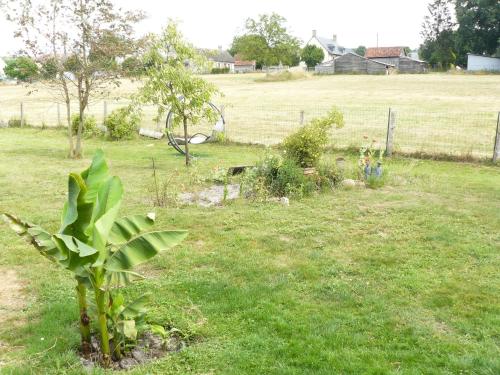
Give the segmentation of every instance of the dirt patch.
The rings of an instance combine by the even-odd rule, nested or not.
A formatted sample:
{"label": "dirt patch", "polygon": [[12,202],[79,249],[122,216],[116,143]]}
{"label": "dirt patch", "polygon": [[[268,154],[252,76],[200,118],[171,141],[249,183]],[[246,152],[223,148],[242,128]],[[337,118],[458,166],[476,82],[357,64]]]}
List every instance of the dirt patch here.
{"label": "dirt patch", "polygon": [[18,316],[18,312],[24,308],[25,304],[23,290],[24,286],[18,277],[16,272],[10,269],[0,268],[0,326],[14,316]]}
{"label": "dirt patch", "polygon": [[225,199],[230,200],[237,199],[240,194],[240,184],[230,184],[225,187],[222,185],[215,185],[209,188],[197,193],[193,193],[187,192],[179,194],[178,198],[181,203],[186,204],[197,204],[203,207],[208,207],[221,204]]}

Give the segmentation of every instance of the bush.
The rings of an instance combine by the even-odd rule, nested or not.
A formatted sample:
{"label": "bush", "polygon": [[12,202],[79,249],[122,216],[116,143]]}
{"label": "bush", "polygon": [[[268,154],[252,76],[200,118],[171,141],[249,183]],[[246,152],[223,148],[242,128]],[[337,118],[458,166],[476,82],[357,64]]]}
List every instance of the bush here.
{"label": "bush", "polygon": [[342,171],[337,167],[337,165],[331,162],[321,162],[318,167],[317,184],[319,188],[323,190],[328,189],[332,189],[336,187],[341,183],[344,178]]}
{"label": "bush", "polygon": [[105,120],[104,124],[107,128],[108,134],[110,139],[114,140],[118,140],[131,139],[136,135],[140,122],[141,118],[140,114],[131,107],[123,107],[113,111]]}
{"label": "bush", "polygon": [[230,69],[227,67],[225,68],[212,68],[211,70],[211,74],[225,74],[229,73]]}
{"label": "bush", "polygon": [[8,120],[8,127],[17,128],[21,127],[21,125],[25,127],[32,127],[32,126],[25,117],[23,120],[23,124],[21,124],[21,119],[17,117],[13,117]]}
{"label": "bush", "polygon": [[[102,133],[97,127],[97,122],[95,117],[91,115],[86,115],[88,116],[84,116],[84,121],[83,126],[82,133],[84,137],[92,137],[97,136]],[[79,123],[79,114],[73,114],[71,117],[71,123],[73,135],[77,134]]]}
{"label": "bush", "polygon": [[316,167],[323,153],[325,148],[329,141],[328,132],[335,124],[338,129],[344,125],[343,113],[334,108],[325,116],[313,120],[285,139],[283,145],[287,158],[291,158],[295,160],[300,167]]}
{"label": "bush", "polygon": [[294,160],[288,159],[284,159],[278,155],[268,155],[254,168],[246,171],[241,182],[244,195],[248,197],[253,197],[259,199],[265,199],[269,196],[280,197],[286,196],[299,198],[308,195],[314,191],[316,187],[314,181],[304,176],[303,170],[298,166]]}

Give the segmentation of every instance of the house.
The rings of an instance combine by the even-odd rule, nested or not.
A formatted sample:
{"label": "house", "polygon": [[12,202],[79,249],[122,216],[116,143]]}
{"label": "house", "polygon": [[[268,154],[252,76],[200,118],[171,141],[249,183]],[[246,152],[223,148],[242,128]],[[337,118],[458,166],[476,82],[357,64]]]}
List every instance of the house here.
{"label": "house", "polygon": [[493,57],[482,55],[478,55],[469,53],[467,56],[467,71],[500,71],[500,57]]}
{"label": "house", "polygon": [[3,58],[0,57],[0,80],[2,80],[6,79],[6,75],[4,71],[4,69],[6,65],[6,63]]}
{"label": "house", "polygon": [[221,45],[219,46],[217,51],[209,56],[208,60],[212,62],[212,68],[221,69],[228,69],[232,74],[235,69],[235,59],[227,50],[223,50]]}
{"label": "house", "polygon": [[240,55],[236,55],[235,57],[234,68],[234,72],[237,73],[243,73],[254,72],[256,69],[256,61],[254,60],[244,60]]}
{"label": "house", "polygon": [[395,66],[400,73],[423,73],[427,71],[429,65],[424,61],[422,61],[407,55],[404,47],[377,47],[373,48],[366,48],[365,57],[371,60]]}
{"label": "house", "polygon": [[318,36],[316,30],[313,30],[311,39],[305,45],[314,45],[322,49],[324,53],[324,58],[322,63],[327,62],[337,57],[342,55],[347,52],[351,52],[351,50],[340,46],[337,41],[337,36],[333,33],[332,39]]}
{"label": "house", "polygon": [[336,73],[353,74],[390,74],[395,69],[394,65],[373,60],[368,59],[353,52],[348,52],[340,56],[339,56],[332,60],[316,66],[315,71],[318,74],[332,74]]}

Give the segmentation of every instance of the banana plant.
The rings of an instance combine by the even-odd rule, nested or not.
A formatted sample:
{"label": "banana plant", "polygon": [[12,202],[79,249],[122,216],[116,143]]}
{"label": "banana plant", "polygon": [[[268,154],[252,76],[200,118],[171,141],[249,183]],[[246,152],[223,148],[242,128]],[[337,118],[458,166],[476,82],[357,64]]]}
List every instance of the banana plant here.
{"label": "banana plant", "polygon": [[[109,317],[116,317],[117,307],[110,313],[110,308],[114,302],[111,296],[113,289],[124,286],[141,276],[133,271],[134,267],[150,259],[162,251],[168,250],[182,241],[187,235],[187,231],[177,230],[167,230],[142,233],[154,224],[154,214],[131,216],[117,219],[123,195],[123,188],[119,178],[109,175],[103,152],[98,150],[89,168],[79,174],[70,172],[68,183],[68,199],[63,208],[61,229],[57,233],[51,234],[36,225],[24,221],[10,214],[3,214],[4,218],[18,234],[28,239],[40,253],[74,273],[77,283],[77,289],[80,312],[80,330],[82,338],[82,351],[90,350],[90,320],[88,316],[86,294],[88,288],[93,290],[97,313],[97,322],[100,338],[102,357],[102,363],[106,368],[110,363],[110,338],[108,324],[116,335],[117,331],[114,324],[127,321],[126,308],[120,313],[123,318],[119,321]],[[127,322],[127,329],[132,323]]]}

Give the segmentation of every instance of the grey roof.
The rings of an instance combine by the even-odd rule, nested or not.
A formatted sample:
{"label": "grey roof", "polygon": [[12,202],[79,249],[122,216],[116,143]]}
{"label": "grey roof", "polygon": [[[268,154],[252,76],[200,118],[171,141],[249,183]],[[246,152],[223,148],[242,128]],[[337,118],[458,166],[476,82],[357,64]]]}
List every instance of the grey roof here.
{"label": "grey roof", "polygon": [[[364,56],[361,56],[353,52],[348,52],[343,55],[344,56],[350,54],[360,58],[364,60],[371,61],[371,62],[386,66],[395,68],[395,66],[394,64],[390,64],[388,63],[382,62],[372,59],[365,58]],[[334,59],[335,60],[340,58],[343,56],[339,56]]]}
{"label": "grey roof", "polygon": [[316,38],[321,45],[328,51],[332,54],[336,54],[341,55],[347,52],[347,49],[338,45],[337,42],[332,39],[316,36]]}
{"label": "grey roof", "polygon": [[215,55],[211,56],[209,59],[215,62],[232,63],[236,62],[235,61],[234,57],[226,50],[218,50]]}

